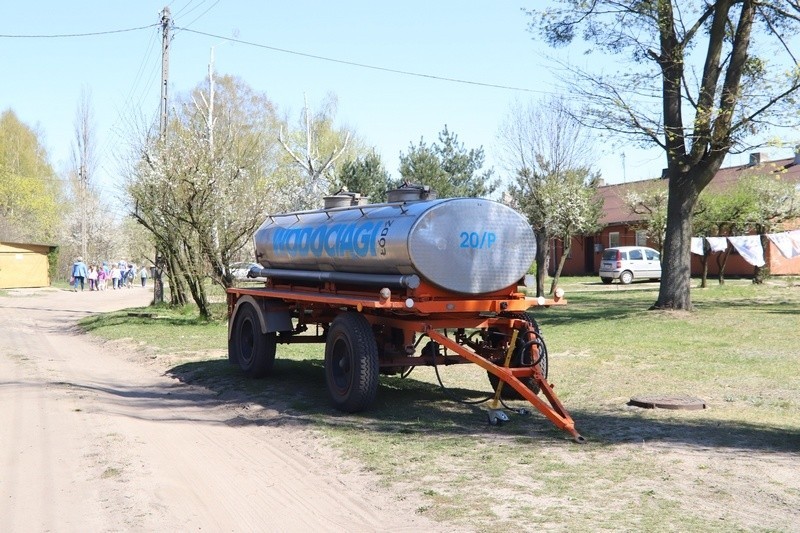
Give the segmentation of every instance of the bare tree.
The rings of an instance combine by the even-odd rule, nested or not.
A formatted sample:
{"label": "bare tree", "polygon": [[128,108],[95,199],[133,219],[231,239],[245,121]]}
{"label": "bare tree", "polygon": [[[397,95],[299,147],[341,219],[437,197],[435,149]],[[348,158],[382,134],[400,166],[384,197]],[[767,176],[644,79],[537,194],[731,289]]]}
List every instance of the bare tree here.
{"label": "bare tree", "polygon": [[85,86],[81,92],[75,114],[70,166],[67,175],[71,189],[73,202],[64,208],[70,212],[65,218],[61,239],[62,245],[70,261],[76,255],[81,255],[88,262],[99,261],[110,257],[115,248],[113,240],[115,233],[111,228],[115,222],[110,214],[109,206],[105,203],[94,179],[97,166],[95,123],[91,100],[91,91]]}
{"label": "bare tree", "polygon": [[[582,219],[588,214],[583,210],[575,211],[565,207],[581,205],[590,210],[593,203],[583,198],[585,186],[590,179],[589,165],[591,156],[590,143],[586,129],[573,119],[570,110],[557,99],[541,104],[530,103],[525,105],[518,102],[513,105],[499,133],[499,144],[502,151],[502,164],[514,178],[514,183],[508,188],[508,196],[512,204],[526,215],[535,232],[537,248],[536,259],[537,296],[544,294],[544,285],[549,257],[549,242],[559,234],[564,237],[575,234],[574,231],[589,230],[592,224],[578,223],[579,229],[567,219],[559,216],[568,213]],[[580,183],[579,187],[572,186],[576,178]],[[563,242],[571,244],[571,236]]]}
{"label": "bare tree", "polygon": [[288,140],[284,135],[282,127],[279,133],[278,140],[290,158],[291,165],[301,170],[299,189],[296,199],[298,208],[309,208],[320,204],[321,198],[335,187],[335,165],[342,156],[347,154],[351,136],[349,131],[336,132],[332,126],[332,119],[335,112],[335,99],[330,97],[327,104],[320,113],[313,115],[304,96],[303,123],[303,131],[295,134]]}
{"label": "bare tree", "polygon": [[557,46],[571,44],[578,35],[590,46],[588,53],[628,55],[615,72],[604,74],[598,61],[583,69],[569,66],[571,90],[586,103],[582,115],[585,124],[665,150],[669,191],[662,279],[655,308],[691,309],[690,286],[690,245],[693,208],[700,194],[715,175],[728,152],[749,150],[748,140],[771,125],[789,126],[798,123],[794,98],[800,86],[800,68],[789,43],[800,27],[800,4],[795,0],[722,0],[699,2],[692,0],[654,0],[643,2],[561,0],[555,9],[532,10],[532,29],[539,31],[550,44]]}
{"label": "bare tree", "polygon": [[80,211],[81,255],[86,258],[88,254],[87,248],[90,228],[88,219],[89,185],[96,166],[95,153],[95,144],[91,103],[91,93],[85,86],[81,92],[75,119],[75,136],[73,148],[73,167],[77,176],[78,196]]}

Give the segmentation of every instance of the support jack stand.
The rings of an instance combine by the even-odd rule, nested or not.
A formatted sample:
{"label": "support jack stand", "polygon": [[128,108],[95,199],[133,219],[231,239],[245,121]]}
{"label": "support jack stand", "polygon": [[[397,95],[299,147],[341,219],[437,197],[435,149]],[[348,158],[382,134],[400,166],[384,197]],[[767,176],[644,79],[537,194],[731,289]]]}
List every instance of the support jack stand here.
{"label": "support jack stand", "polygon": [[504,423],[510,420],[507,414],[501,409],[496,409],[490,408],[487,412],[488,419],[488,423],[493,426],[500,426]]}

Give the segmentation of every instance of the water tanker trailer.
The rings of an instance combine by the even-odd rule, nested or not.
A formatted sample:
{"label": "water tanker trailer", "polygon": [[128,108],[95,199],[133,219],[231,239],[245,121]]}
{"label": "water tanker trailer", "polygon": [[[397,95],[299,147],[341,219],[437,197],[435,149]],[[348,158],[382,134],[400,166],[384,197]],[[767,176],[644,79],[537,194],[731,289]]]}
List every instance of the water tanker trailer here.
{"label": "water tanker trailer", "polygon": [[489,200],[474,198],[436,199],[426,188],[410,186],[390,191],[388,203],[366,204],[355,193],[326,197],[324,209],[270,215],[253,236],[257,263],[247,276],[264,280],[263,286],[235,287],[227,290],[229,321],[228,360],[252,378],[265,377],[272,371],[278,344],[319,342],[325,345],[325,379],[331,400],[335,408],[352,413],[367,409],[376,397],[380,374],[406,374],[415,367],[473,363],[485,369],[494,392],[488,412],[489,423],[497,424],[509,419],[498,403],[504,399],[524,399],[578,442],[584,441],[547,380],[547,351],[537,323],[527,312],[530,308],[566,304],[560,291],[551,299],[525,297],[518,287],[536,256],[535,236],[525,218],[509,207]]}

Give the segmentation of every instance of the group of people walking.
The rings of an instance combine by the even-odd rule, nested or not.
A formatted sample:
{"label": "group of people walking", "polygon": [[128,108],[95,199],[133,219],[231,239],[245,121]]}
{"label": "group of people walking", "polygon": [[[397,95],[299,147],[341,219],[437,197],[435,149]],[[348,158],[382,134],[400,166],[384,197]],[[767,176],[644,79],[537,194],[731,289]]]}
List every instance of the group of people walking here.
{"label": "group of people walking", "polygon": [[104,261],[100,263],[90,263],[88,268],[82,257],[77,257],[72,266],[70,282],[73,292],[83,291],[87,285],[89,291],[100,291],[105,290],[110,286],[113,290],[132,287],[136,278],[140,279],[141,287],[146,288],[148,274],[148,270],[144,265],[138,270],[135,263],[128,263],[124,260],[112,263]]}

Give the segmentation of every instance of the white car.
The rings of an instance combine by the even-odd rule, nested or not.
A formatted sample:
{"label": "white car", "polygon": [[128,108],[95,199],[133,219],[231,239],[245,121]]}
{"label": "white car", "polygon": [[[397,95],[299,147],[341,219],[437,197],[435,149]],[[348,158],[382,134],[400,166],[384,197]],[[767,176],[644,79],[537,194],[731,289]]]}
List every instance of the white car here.
{"label": "white car", "polygon": [[622,246],[607,249],[603,251],[599,273],[602,282],[609,285],[614,279],[618,279],[621,284],[629,284],[635,279],[646,279],[659,280],[661,276],[660,252],[648,247],[636,246]]}
{"label": "white car", "polygon": [[229,267],[231,275],[234,279],[238,279],[242,280],[247,279],[247,275],[249,271],[252,267],[257,267],[261,268],[260,264],[249,262],[239,262],[237,263],[232,263]]}

